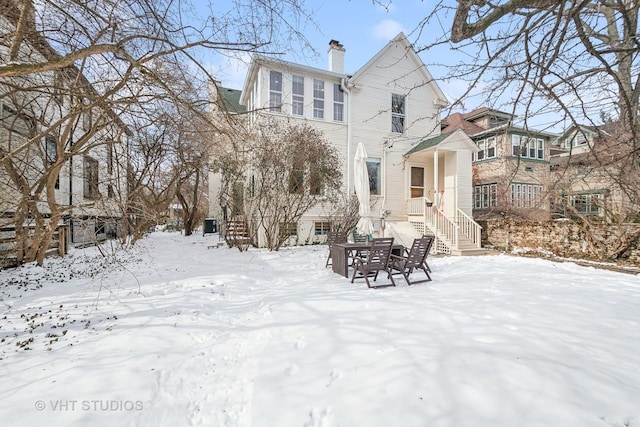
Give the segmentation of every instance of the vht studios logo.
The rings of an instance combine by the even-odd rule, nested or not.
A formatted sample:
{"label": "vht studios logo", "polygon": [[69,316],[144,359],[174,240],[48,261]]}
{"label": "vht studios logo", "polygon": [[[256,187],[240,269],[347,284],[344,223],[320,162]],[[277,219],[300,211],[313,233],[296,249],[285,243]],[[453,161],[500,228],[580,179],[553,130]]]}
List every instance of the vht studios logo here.
{"label": "vht studios logo", "polygon": [[127,411],[139,411],[143,410],[143,401],[119,400],[105,400],[101,399],[99,400],[51,400],[47,402],[41,400],[35,401],[35,409],[41,411],[48,409],[52,411]]}

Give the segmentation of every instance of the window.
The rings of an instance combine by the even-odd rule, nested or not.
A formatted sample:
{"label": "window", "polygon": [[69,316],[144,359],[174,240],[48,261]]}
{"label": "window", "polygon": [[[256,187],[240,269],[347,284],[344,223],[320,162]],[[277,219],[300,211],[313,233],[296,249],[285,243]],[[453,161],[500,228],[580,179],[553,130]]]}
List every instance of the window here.
{"label": "window", "polygon": [[524,158],[544,160],[544,139],[540,138],[530,138],[526,136],[517,135],[513,134],[512,137],[512,155]]}
{"label": "window", "polygon": [[57,143],[56,138],[50,135],[46,135],[45,139],[46,161],[48,166],[52,165],[57,159]]}
{"label": "window", "polygon": [[293,222],[288,222],[284,223],[280,223],[279,226],[281,236],[285,236],[288,237],[293,236],[297,236],[297,223]]}
{"label": "window", "polygon": [[411,198],[416,198],[424,196],[424,168],[420,167],[411,167]]}
{"label": "window", "polygon": [[107,173],[110,175],[114,174],[113,173],[113,144],[109,142],[106,146],[107,156]]}
{"label": "window", "polygon": [[62,74],[58,71],[55,75],[54,82],[54,90],[53,97],[56,103],[61,106],[64,105],[64,94],[63,96],[64,88],[64,78]]}
{"label": "window", "polygon": [[305,166],[303,153],[295,153],[292,163],[291,170],[289,176],[289,182],[288,186],[290,194],[302,194],[304,189],[304,168]]}
{"label": "window", "polygon": [[540,207],[543,188],[541,185],[529,184],[519,184],[513,183],[511,186],[511,203],[513,207],[522,208],[536,208]]}
{"label": "window", "polygon": [[314,234],[317,235],[327,235],[330,230],[330,222],[326,221],[316,221],[314,225],[315,230]]}
{"label": "window", "polygon": [[277,71],[270,70],[269,75],[270,73],[269,95],[270,93],[269,102],[269,108],[271,112],[281,112],[282,98],[282,73]]}
{"label": "window", "polygon": [[486,139],[477,141],[476,143],[481,150],[474,155],[476,161],[492,158],[496,158],[497,153],[496,137],[491,137]]}
{"label": "window", "polygon": [[35,132],[35,124],[33,120],[24,114],[20,113],[5,105],[2,112],[2,126],[11,132],[29,138],[33,136]]}
{"label": "window", "polygon": [[495,137],[491,137],[486,140],[486,158],[495,158],[496,156],[496,139]]}
{"label": "window", "polygon": [[304,77],[302,76],[292,75],[292,115],[304,115]]}
{"label": "window", "polygon": [[537,158],[541,160],[544,160],[544,140],[542,139],[537,139]]}
{"label": "window", "polygon": [[83,131],[87,132],[91,130],[92,124],[92,112],[91,108],[88,107],[89,101],[84,99],[83,104],[84,104],[86,109],[82,114],[82,127]]}
{"label": "window", "polygon": [[519,156],[520,154],[520,146],[522,137],[520,135],[512,134],[512,155],[515,156]]}
{"label": "window", "polygon": [[565,140],[565,147],[566,149],[570,149],[572,147],[579,146],[587,144],[587,139],[583,131],[578,131],[569,138]]}
{"label": "window", "polygon": [[474,209],[484,209],[498,206],[497,205],[497,184],[495,183],[490,184],[474,186]]}
{"label": "window", "polygon": [[404,133],[405,129],[405,95],[392,94],[391,109],[391,117],[392,121],[391,126],[391,131],[394,133]]}
{"label": "window", "polygon": [[313,117],[322,119],[324,116],[324,81],[314,79],[313,84]]}
{"label": "window", "polygon": [[95,225],[95,233],[96,235],[100,235],[105,234],[105,222],[101,220],[97,219]]}
{"label": "window", "polygon": [[574,195],[570,196],[570,201],[571,205],[575,208],[577,212],[587,215],[603,215],[604,209],[603,210],[604,200],[604,194],[600,193],[587,193],[583,194]]}
{"label": "window", "polygon": [[333,93],[333,120],[336,121],[340,121],[340,122],[344,121],[344,93],[342,89],[339,84],[334,84],[333,87],[334,88]]}
{"label": "window", "polygon": [[94,199],[99,196],[98,187],[98,162],[94,159],[85,155],[83,163],[84,163],[84,184],[83,182],[84,197],[90,199]]}
{"label": "window", "polygon": [[505,118],[493,116],[490,116],[489,121],[489,127],[491,128],[501,126],[507,124],[509,120]]}
{"label": "window", "polygon": [[317,163],[312,163],[309,168],[309,190],[311,195],[324,195],[324,188],[322,180],[322,170],[321,165]]}
{"label": "window", "polygon": [[[57,141],[55,137],[48,134],[45,138],[45,152],[47,168],[57,161]],[[60,186],[59,174],[56,178],[56,180],[54,188],[59,190]]]}
{"label": "window", "polygon": [[371,195],[381,195],[381,160],[376,158],[369,158],[366,162],[368,172],[369,176],[369,187]]}
{"label": "window", "polygon": [[476,153],[475,154],[475,159],[479,161],[479,160],[483,160],[485,156],[485,140],[481,140],[476,142],[480,150]]}

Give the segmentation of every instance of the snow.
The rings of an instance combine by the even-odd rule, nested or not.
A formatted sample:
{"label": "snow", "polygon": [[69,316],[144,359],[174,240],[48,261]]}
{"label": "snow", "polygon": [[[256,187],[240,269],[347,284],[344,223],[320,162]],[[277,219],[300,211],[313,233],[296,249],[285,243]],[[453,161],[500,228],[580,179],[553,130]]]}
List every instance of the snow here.
{"label": "snow", "polygon": [[105,247],[109,259],[102,258],[95,247],[74,251],[64,259],[47,259],[43,268],[32,265],[0,272],[0,426],[392,426],[560,426],[565,427],[640,426],[640,276],[539,259],[501,255],[473,257],[430,256],[433,281],[409,287],[398,275],[398,287],[372,290],[359,280],[354,284],[325,267],[326,245],[288,248],[275,252],[252,248],[246,253],[224,247],[206,248],[219,240],[217,235],[183,237],[176,233],[156,232],[125,253]]}

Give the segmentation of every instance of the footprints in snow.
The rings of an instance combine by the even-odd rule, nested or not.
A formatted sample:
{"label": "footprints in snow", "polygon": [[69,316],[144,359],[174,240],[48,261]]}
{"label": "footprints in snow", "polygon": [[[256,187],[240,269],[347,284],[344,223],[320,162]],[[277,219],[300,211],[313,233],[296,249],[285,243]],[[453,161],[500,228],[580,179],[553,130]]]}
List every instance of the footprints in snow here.
{"label": "footprints in snow", "polygon": [[[335,367],[329,375],[329,379],[326,385],[327,388],[331,386],[335,381],[343,377],[343,371]],[[287,369],[286,373],[290,376],[294,376],[298,374],[301,369],[299,365],[294,363]],[[294,347],[298,350],[303,350],[307,345],[305,340],[303,336],[300,336],[297,340]]]}

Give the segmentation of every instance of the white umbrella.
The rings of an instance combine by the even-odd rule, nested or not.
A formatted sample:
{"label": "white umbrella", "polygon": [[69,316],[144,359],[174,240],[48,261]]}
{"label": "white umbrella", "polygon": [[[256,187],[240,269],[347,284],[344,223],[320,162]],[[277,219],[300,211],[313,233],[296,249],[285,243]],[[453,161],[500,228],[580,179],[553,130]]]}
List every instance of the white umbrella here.
{"label": "white umbrella", "polygon": [[360,218],[356,226],[358,233],[366,235],[373,234],[373,225],[369,217],[370,213],[370,199],[369,176],[366,163],[367,155],[363,143],[360,142],[357,147],[354,160],[354,187],[359,203],[359,210]]}

